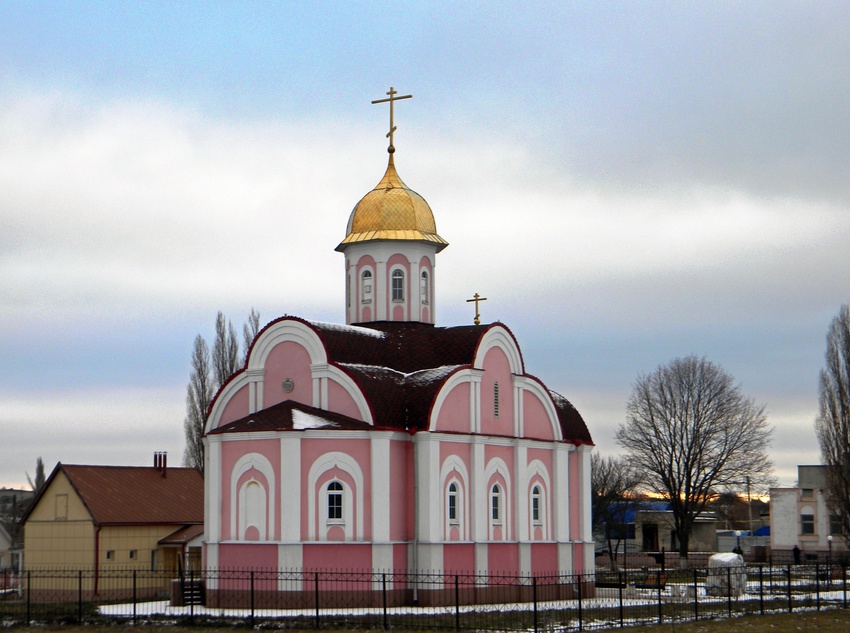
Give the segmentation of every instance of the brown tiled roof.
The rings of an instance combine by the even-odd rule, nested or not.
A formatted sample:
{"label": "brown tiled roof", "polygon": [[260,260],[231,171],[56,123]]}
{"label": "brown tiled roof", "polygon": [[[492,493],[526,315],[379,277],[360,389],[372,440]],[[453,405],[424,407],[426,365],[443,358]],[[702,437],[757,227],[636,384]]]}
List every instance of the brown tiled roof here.
{"label": "brown tiled roof", "polygon": [[[316,332],[327,352],[328,361],[349,374],[363,392],[370,406],[375,427],[409,430],[426,430],[433,402],[440,387],[449,375],[460,368],[472,366],[477,348],[483,336],[492,328],[499,326],[511,331],[501,323],[475,326],[438,327],[430,324],[410,322],[374,322],[352,326],[308,321],[298,317],[284,316],[268,324],[264,330],[283,320],[295,320],[305,324]],[[290,430],[292,410],[284,408],[265,415],[261,411],[223,426],[211,432],[265,430]],[[564,397],[551,391],[566,442],[593,443],[581,415]],[[348,426],[356,421],[346,418]],[[326,417],[334,414],[320,412]]]}
{"label": "brown tiled roof", "polygon": [[204,487],[202,474],[194,468],[167,468],[163,471],[153,467],[66,465],[59,463],[51,476],[52,479],[58,470],[63,471],[89,511],[96,524],[103,525],[130,524],[202,524],[204,519]]}

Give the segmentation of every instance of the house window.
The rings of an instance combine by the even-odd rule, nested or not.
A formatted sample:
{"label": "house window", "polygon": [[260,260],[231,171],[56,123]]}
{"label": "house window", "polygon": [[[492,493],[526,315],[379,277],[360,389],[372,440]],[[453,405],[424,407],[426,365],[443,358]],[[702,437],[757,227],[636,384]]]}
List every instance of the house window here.
{"label": "house window", "polygon": [[532,489],[531,496],[531,508],[532,520],[534,524],[539,524],[542,522],[541,517],[541,490],[539,486],[535,485]]}
{"label": "house window", "polygon": [[493,523],[500,523],[502,520],[502,493],[499,485],[495,484],[491,490],[490,499],[491,519]]}
{"label": "house window", "polygon": [[813,489],[810,489],[806,488],[801,490],[801,497],[804,498],[813,498],[814,494]]}
{"label": "house window", "polygon": [[156,550],[151,550],[150,563],[150,570],[152,571],[156,571],[157,561]]}
{"label": "house window", "polygon": [[421,301],[424,305],[429,303],[429,294],[428,275],[428,271],[422,271],[421,276],[420,282],[421,290]]}
{"label": "house window", "polygon": [[392,272],[392,301],[404,301],[404,273],[398,269]]}
{"label": "house window", "polygon": [[497,380],[494,384],[493,393],[494,413],[494,417],[499,418],[499,384]]}
{"label": "house window", "polygon": [[371,303],[372,297],[372,273],[368,270],[362,271],[361,280],[361,299],[362,303]]}
{"label": "house window", "polygon": [[447,507],[448,519],[450,523],[458,523],[458,488],[457,484],[453,482],[448,486]]}
{"label": "house window", "polygon": [[114,550],[107,550],[106,553],[106,559],[109,560],[114,560],[114,554],[115,554]]}
{"label": "house window", "polygon": [[815,534],[815,529],[814,514],[801,514],[801,535],[811,535]]}
{"label": "house window", "polygon": [[343,517],[343,485],[338,481],[333,481],[327,486],[328,514],[328,521],[342,521]]}
{"label": "house window", "polygon": [[55,518],[58,520],[67,520],[68,508],[68,494],[57,494],[55,498]]}
{"label": "house window", "polygon": [[830,523],[830,534],[835,535],[842,535],[844,531],[840,515],[831,514],[829,519]]}
{"label": "house window", "polygon": [[130,550],[129,553],[129,559],[132,560],[136,560],[137,558],[137,550]]}

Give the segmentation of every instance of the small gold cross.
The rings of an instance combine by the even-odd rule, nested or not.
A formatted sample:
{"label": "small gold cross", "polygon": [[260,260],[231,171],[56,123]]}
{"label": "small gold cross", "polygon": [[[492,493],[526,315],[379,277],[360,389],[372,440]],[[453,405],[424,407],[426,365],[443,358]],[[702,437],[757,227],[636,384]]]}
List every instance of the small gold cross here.
{"label": "small gold cross", "polygon": [[468,302],[475,302],[475,312],[474,325],[480,325],[479,302],[488,300],[486,298],[482,297],[477,293],[475,293],[472,299],[465,300]]}
{"label": "small gold cross", "polygon": [[389,153],[393,153],[395,150],[393,143],[393,134],[397,128],[394,124],[394,101],[404,99],[412,98],[412,95],[396,96],[398,93],[392,86],[387,94],[389,98],[374,100],[370,103],[375,104],[389,102],[390,106],[390,129],[386,136],[390,142],[388,150]]}

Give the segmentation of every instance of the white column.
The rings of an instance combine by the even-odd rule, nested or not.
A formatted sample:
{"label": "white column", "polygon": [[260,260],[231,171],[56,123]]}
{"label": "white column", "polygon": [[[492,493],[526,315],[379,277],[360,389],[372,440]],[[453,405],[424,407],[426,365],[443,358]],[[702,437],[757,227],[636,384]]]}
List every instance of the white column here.
{"label": "white column", "polygon": [[372,496],[371,494],[372,534],[371,540],[373,544],[390,542],[390,506],[388,502],[390,498],[390,440],[388,434],[378,433],[373,433],[370,438]]}
{"label": "white column", "polygon": [[570,508],[569,473],[569,453],[574,446],[560,443],[555,445],[555,451],[553,457],[553,473],[552,508],[555,534],[555,538],[560,544],[570,541]]}
{"label": "white column", "polygon": [[516,521],[518,541],[526,541],[530,540],[530,530],[529,526],[530,520],[529,510],[527,464],[527,444],[519,440],[515,440],[514,455],[514,470],[515,474],[514,491],[516,515]]}
{"label": "white column", "polygon": [[[290,434],[280,439],[280,504],[281,543],[298,543],[302,542],[301,533],[301,514],[302,502],[306,508],[306,499],[302,499],[301,462],[301,437],[291,437],[299,434]],[[309,495],[310,491],[305,492]]]}

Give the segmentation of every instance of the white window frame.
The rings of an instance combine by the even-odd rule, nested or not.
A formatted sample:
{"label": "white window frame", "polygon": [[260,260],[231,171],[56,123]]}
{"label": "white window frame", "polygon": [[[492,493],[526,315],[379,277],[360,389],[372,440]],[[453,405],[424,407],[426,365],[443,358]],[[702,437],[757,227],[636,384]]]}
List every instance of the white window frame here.
{"label": "white window frame", "polygon": [[427,270],[423,270],[420,275],[420,292],[421,302],[424,306],[429,304],[430,291],[429,280],[429,274]]}
{"label": "white window frame", "polygon": [[446,515],[449,524],[453,526],[460,524],[460,508],[459,504],[460,500],[459,487],[456,481],[449,482],[447,489],[447,498]]}
{"label": "white window frame", "polygon": [[[346,513],[345,510],[345,485],[340,481],[335,479],[328,482],[323,489],[326,496],[327,504],[326,521],[328,525],[344,525]],[[333,510],[335,515],[338,511],[338,516],[331,516]]]}
{"label": "white window frame", "polygon": [[542,526],[543,522],[542,504],[543,498],[542,490],[540,484],[533,484],[531,492],[530,503],[532,523],[535,526]]}
{"label": "white window frame", "polygon": [[374,292],[374,273],[368,268],[362,270],[360,274],[361,292],[361,304],[368,304],[372,303],[372,299]]}
{"label": "white window frame", "polygon": [[494,483],[490,489],[489,494],[489,500],[490,520],[493,525],[502,525],[504,516],[504,509],[503,505],[504,497],[502,486],[498,483]]}

